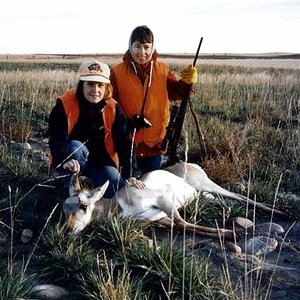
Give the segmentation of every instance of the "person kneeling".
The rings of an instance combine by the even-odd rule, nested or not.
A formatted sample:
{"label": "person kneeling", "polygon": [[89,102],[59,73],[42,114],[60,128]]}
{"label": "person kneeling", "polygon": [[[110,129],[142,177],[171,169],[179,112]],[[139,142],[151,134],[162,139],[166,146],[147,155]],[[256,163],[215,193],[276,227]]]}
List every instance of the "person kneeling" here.
{"label": "person kneeling", "polygon": [[95,60],[82,63],[79,69],[79,76],[75,89],[69,90],[62,95],[57,97],[55,106],[51,109],[49,120],[50,169],[61,174],[70,174],[79,172],[90,179],[95,186],[103,185],[108,179],[110,183],[104,195],[105,198],[112,198],[117,190],[123,187],[126,179],[137,188],[144,188],[144,184],[137,179],[141,173],[136,165],[135,153],[131,138],[130,131],[126,118],[119,105],[112,97],[112,87],[109,80],[110,70],[107,64]]}

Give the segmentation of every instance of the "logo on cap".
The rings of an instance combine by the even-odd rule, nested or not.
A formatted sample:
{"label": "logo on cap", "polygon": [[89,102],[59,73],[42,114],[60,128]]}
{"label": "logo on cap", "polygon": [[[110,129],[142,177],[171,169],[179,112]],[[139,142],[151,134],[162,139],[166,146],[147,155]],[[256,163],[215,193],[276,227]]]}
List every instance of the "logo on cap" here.
{"label": "logo on cap", "polygon": [[88,67],[89,71],[94,72],[92,71],[97,72],[103,72],[103,71],[102,67],[98,64],[96,63],[94,63],[89,66]]}

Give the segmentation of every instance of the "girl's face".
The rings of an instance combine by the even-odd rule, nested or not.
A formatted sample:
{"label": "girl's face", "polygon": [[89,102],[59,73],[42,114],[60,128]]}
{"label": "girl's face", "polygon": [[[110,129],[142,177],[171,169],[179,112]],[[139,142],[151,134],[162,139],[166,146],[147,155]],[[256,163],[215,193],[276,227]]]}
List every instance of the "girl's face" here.
{"label": "girl's face", "polygon": [[99,82],[88,81],[84,81],[83,84],[83,92],[84,96],[90,103],[94,103],[95,104],[99,102],[104,98],[105,92],[105,83]]}
{"label": "girl's face", "polygon": [[151,43],[140,43],[139,41],[135,41],[132,45],[132,53],[134,61],[139,64],[144,64],[150,61],[152,54],[152,50],[153,44]]}

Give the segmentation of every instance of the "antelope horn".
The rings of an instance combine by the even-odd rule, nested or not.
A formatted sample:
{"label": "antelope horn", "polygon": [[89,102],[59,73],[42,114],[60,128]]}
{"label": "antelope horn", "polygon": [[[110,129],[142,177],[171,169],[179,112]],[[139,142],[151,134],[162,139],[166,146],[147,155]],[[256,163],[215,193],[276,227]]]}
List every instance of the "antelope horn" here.
{"label": "antelope horn", "polygon": [[78,194],[78,193],[81,189],[81,187],[79,181],[79,173],[73,173],[70,181],[69,190],[69,194],[70,196],[74,196]]}

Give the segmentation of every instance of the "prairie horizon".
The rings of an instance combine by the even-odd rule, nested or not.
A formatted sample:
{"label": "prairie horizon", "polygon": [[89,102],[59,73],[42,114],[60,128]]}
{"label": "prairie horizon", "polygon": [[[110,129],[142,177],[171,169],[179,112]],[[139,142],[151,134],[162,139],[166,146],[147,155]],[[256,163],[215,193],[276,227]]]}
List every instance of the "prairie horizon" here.
{"label": "prairie horizon", "polygon": [[[93,57],[97,56],[106,57],[122,57],[124,53],[116,53],[112,52],[110,53],[27,53],[23,54],[13,53],[0,53],[0,60],[7,59],[20,59],[24,58],[29,59],[41,59],[46,58],[50,59],[61,58],[72,58]],[[218,53],[201,53],[200,51],[199,56],[206,59],[213,59],[217,58],[219,59],[238,58],[242,59],[247,58],[258,58],[262,59],[267,58],[277,58],[288,59],[286,58],[300,59],[300,53],[288,52],[277,52],[255,53]],[[170,53],[160,52],[158,50],[159,57],[163,58],[170,57],[177,58],[175,57],[184,58],[194,57],[195,53],[178,53],[174,52]]]}
{"label": "prairie horizon", "polygon": [[[254,68],[298,69],[300,69],[300,53],[280,52],[273,52],[269,53],[200,53],[198,57],[197,64],[198,67],[202,65],[235,66]],[[9,63],[11,62],[26,63],[30,62],[35,63],[45,63],[49,64],[54,63],[76,63],[80,64],[83,60],[96,59],[104,62],[110,65],[114,65],[122,61],[123,53],[92,53],[88,54],[0,54],[0,63]],[[192,64],[194,59],[195,54],[189,53],[159,53],[159,60],[163,61],[171,66],[173,65],[182,66]]]}

